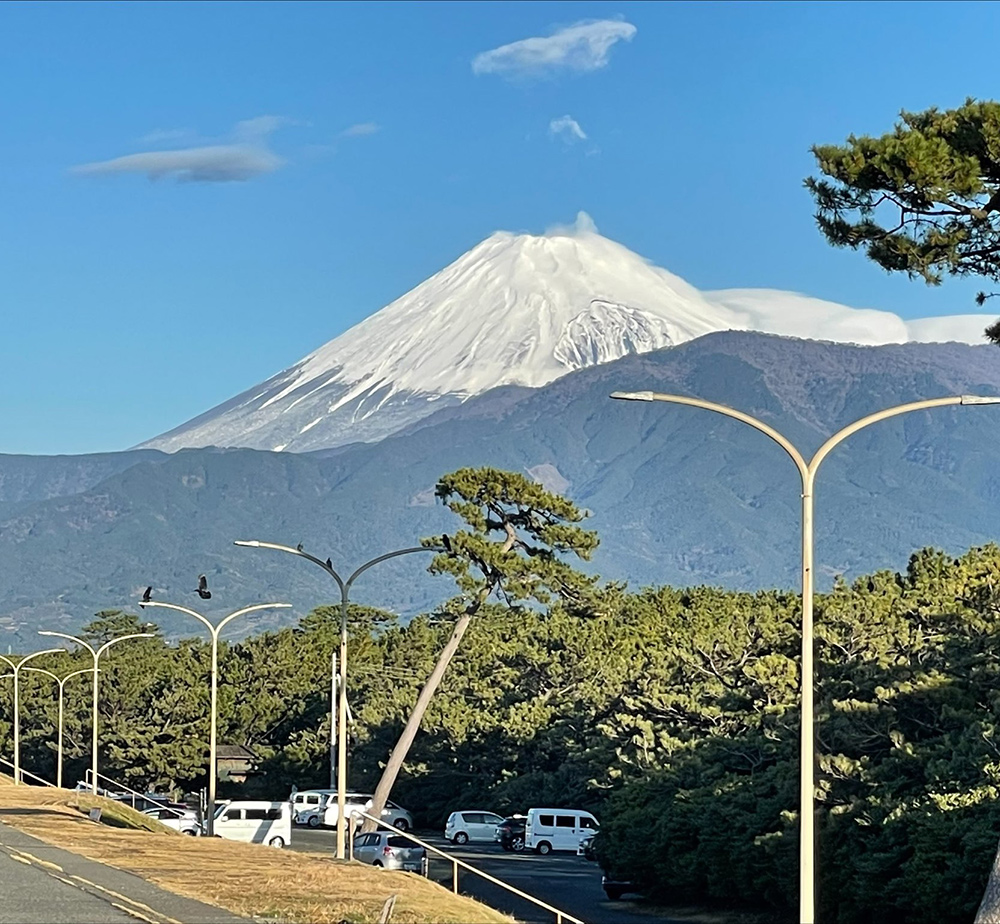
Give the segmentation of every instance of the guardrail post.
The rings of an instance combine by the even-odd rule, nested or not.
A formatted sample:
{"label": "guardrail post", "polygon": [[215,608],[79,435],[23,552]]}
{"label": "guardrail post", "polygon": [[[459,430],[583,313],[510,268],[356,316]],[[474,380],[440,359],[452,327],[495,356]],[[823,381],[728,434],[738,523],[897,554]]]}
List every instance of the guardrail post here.
{"label": "guardrail post", "polygon": [[459,892],[459,870],[458,863],[453,860],[453,884],[452,882],[453,893],[457,895]]}

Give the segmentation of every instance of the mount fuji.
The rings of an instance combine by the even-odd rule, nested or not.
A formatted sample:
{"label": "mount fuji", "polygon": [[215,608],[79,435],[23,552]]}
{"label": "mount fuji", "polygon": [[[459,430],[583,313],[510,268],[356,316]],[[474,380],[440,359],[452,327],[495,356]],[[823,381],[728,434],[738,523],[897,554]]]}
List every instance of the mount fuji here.
{"label": "mount fuji", "polygon": [[503,385],[538,388],[576,370],[680,344],[719,330],[749,330],[809,339],[872,345],[918,341],[982,342],[987,315],[964,315],[907,322],[886,311],[852,308],[788,292],[754,289],[703,292],[600,234],[582,211],[574,226],[536,235],[497,232],[400,298],[282,372],[188,422],[139,446],[167,451],[210,446],[299,452],[381,440],[438,410]]}

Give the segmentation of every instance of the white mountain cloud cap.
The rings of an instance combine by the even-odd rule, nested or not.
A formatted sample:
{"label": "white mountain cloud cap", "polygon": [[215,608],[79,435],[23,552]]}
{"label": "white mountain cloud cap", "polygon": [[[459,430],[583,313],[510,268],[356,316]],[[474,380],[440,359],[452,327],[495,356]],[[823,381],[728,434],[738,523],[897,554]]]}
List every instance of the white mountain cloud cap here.
{"label": "white mountain cloud cap", "polygon": [[601,69],[609,63],[609,50],[619,41],[631,41],[637,31],[635,25],[619,20],[580,21],[545,37],[531,37],[478,54],[471,63],[475,74],[497,74],[507,77],[521,77],[537,75],[563,70],[585,72]]}
{"label": "white mountain cloud cap", "polygon": [[549,126],[549,132],[552,137],[560,138],[566,143],[571,144],[587,139],[587,135],[583,130],[578,122],[569,115],[565,115],[558,118],[551,120]]}
{"label": "white mountain cloud cap", "polygon": [[230,143],[194,146],[184,148],[142,152],[73,167],[70,172],[83,176],[110,175],[137,173],[144,174],[152,181],[171,176],[180,182],[221,182],[244,181],[276,170],[284,164],[284,160],[272,151],[267,143],[269,135],[290,120],[276,116],[261,116],[238,123],[233,132],[233,139]]}

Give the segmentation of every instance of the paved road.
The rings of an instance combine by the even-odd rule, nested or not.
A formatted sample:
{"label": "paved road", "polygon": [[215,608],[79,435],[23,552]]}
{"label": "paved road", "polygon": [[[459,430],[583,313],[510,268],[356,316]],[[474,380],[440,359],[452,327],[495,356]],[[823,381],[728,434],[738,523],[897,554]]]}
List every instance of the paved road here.
{"label": "paved road", "polygon": [[151,924],[239,924],[246,920],[221,909],[169,893],[138,877],[49,845],[0,822],[0,924],[135,924],[139,921]]}
{"label": "paved road", "polygon": [[[589,924],[663,924],[670,919],[657,916],[627,900],[608,901],[601,887],[601,873],[596,863],[570,854],[556,853],[543,857],[530,853],[506,853],[496,844],[479,844],[456,847],[439,835],[424,834],[423,840]],[[526,924],[552,924],[555,916],[468,872],[462,871],[459,882],[460,891],[497,909],[511,914]],[[334,853],[335,833],[329,830],[295,828],[292,839],[292,849]],[[430,877],[450,889],[452,881],[452,863],[435,857],[431,862]]]}

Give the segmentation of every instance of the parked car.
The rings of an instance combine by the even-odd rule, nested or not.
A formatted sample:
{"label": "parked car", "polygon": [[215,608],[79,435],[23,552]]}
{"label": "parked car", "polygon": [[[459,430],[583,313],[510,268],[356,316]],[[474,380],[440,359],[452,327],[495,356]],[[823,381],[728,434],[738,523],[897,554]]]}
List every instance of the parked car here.
{"label": "parked car", "polygon": [[179,807],[160,807],[147,809],[142,813],[158,820],[166,826],[190,836],[200,836],[205,833],[203,826],[198,820],[197,813],[184,806]]}
{"label": "parked car", "polygon": [[506,852],[520,852],[524,850],[525,843],[524,838],[526,817],[522,815],[516,815],[505,818],[497,827],[494,838]]}
{"label": "parked car", "polygon": [[525,825],[525,846],[542,855],[546,855],[554,850],[567,850],[576,853],[583,838],[594,834],[599,826],[593,815],[583,810],[562,808],[532,808],[528,810]]}
{"label": "parked car", "polygon": [[403,835],[384,830],[375,832],[363,834],[355,838],[352,856],[362,863],[388,869],[421,872],[426,850]]}
{"label": "parked car", "polygon": [[577,851],[577,855],[585,857],[585,859],[593,861],[596,860],[596,854],[593,847],[593,843],[594,835],[590,835],[583,838],[581,841]]}
{"label": "parked car", "polygon": [[494,813],[482,811],[458,811],[450,814],[447,820],[444,833],[445,838],[458,845],[464,844],[470,841],[494,841],[497,828],[505,820],[500,816]]}
{"label": "parked car", "polygon": [[[336,792],[327,794],[325,801],[313,808],[299,811],[296,820],[298,824],[305,824],[311,827],[318,827],[322,826],[333,827],[337,825],[338,809]],[[407,831],[413,828],[413,819],[409,812],[391,801],[387,801],[381,817],[387,823],[403,831]],[[355,813],[367,812],[370,810],[373,798],[371,794],[357,793],[346,793],[345,811],[349,819]]]}
{"label": "parked car", "polygon": [[305,824],[308,813],[323,806],[327,798],[332,794],[336,798],[337,789],[313,789],[309,790],[294,791],[290,797],[293,819],[295,824]]}
{"label": "parked car", "polygon": [[291,842],[291,811],[289,802],[250,801],[236,800],[220,804],[216,811],[213,828],[216,836],[234,840],[265,844],[277,848],[282,848]]}

